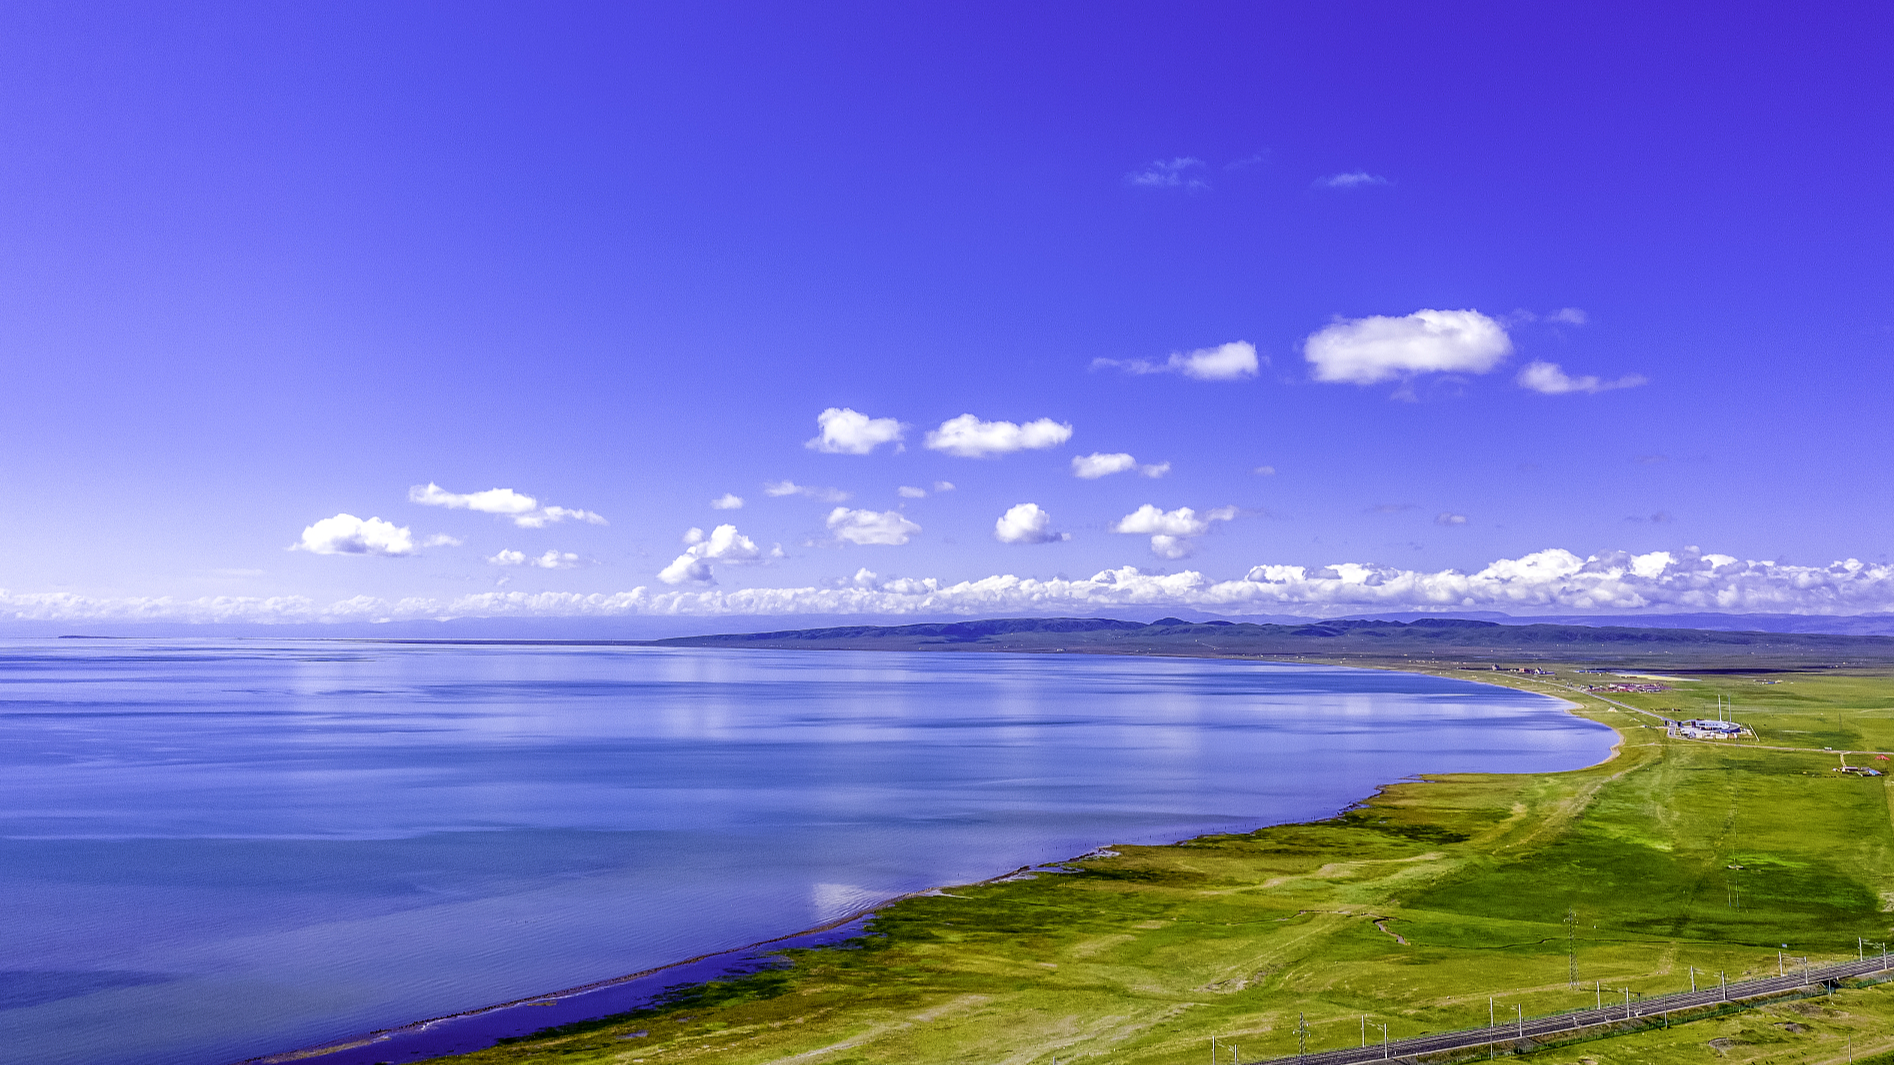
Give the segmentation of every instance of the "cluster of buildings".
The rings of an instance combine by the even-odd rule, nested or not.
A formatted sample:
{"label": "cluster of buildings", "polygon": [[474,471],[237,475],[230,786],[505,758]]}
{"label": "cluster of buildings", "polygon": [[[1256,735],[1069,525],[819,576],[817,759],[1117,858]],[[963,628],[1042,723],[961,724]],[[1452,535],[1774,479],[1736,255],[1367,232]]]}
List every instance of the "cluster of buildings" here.
{"label": "cluster of buildings", "polygon": [[1656,693],[1670,690],[1665,686],[1647,683],[1618,683],[1612,684],[1584,686],[1582,690],[1593,693]]}

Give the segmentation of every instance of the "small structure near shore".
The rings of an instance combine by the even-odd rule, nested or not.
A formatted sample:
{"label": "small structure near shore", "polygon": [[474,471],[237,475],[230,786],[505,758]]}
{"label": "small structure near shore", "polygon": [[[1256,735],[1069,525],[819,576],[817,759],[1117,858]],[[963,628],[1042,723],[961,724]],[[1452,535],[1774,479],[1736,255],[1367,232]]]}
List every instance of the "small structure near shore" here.
{"label": "small structure near shore", "polygon": [[1690,719],[1675,723],[1674,733],[1685,738],[1700,739],[1736,739],[1750,732],[1739,723],[1728,721],[1700,719]]}

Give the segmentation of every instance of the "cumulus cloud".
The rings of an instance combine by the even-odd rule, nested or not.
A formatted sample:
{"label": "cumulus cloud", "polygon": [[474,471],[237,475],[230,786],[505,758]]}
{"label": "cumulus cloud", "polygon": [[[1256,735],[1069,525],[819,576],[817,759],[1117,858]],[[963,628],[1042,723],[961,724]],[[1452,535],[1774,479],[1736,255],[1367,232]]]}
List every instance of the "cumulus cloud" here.
{"label": "cumulus cloud", "polygon": [[1170,462],[1140,465],[1132,455],[1125,453],[1094,453],[1086,456],[1076,456],[1072,459],[1071,468],[1074,476],[1084,479],[1095,479],[1135,469],[1143,476],[1153,478],[1162,477],[1171,470]]}
{"label": "cumulus cloud", "polygon": [[535,510],[538,506],[536,498],[505,488],[496,488],[474,493],[452,493],[431,482],[424,486],[412,486],[408,496],[410,502],[453,509],[465,509],[500,515],[518,515]]}
{"label": "cumulus cloud", "polygon": [[1074,476],[1084,479],[1096,479],[1133,469],[1137,464],[1135,457],[1126,453],[1094,453],[1086,456],[1074,456],[1071,461],[1071,466]]}
{"label": "cumulus cloud", "polygon": [[489,563],[502,566],[518,566],[525,565],[546,569],[569,569],[578,567],[582,562],[581,557],[575,553],[558,551],[551,548],[539,556],[528,556],[523,552],[511,549],[504,549],[487,559]]}
{"label": "cumulus cloud", "polygon": [[1391,184],[1386,178],[1363,171],[1355,171],[1335,174],[1318,180],[1315,185],[1322,188],[1351,189],[1379,186],[1385,186]]}
{"label": "cumulus cloud", "polygon": [[936,493],[956,491],[956,486],[951,481],[938,480],[933,483],[933,489]]}
{"label": "cumulus cloud", "polygon": [[1594,394],[1610,390],[1640,386],[1647,383],[1647,379],[1637,374],[1626,375],[1614,381],[1606,381],[1596,376],[1589,375],[1576,377],[1566,374],[1558,364],[1545,361],[1533,361],[1522,369],[1516,380],[1521,387],[1537,392],[1550,395],[1574,393]]}
{"label": "cumulus cloud", "polygon": [[462,509],[508,517],[519,527],[539,528],[569,520],[576,520],[599,525],[607,524],[606,519],[594,512],[557,506],[540,507],[536,498],[507,488],[496,488],[474,493],[452,493],[431,482],[424,486],[411,486],[408,497],[410,502],[453,509]]}
{"label": "cumulus cloud", "polygon": [[464,545],[465,540],[446,534],[436,534],[427,538],[421,546],[426,547],[451,546],[456,547]]}
{"label": "cumulus cloud", "polygon": [[317,521],[303,530],[300,541],[291,548],[321,555],[351,554],[356,555],[401,556],[413,554],[415,550],[410,530],[374,516],[365,520],[347,513],[340,513],[335,516]]}
{"label": "cumulus cloud", "polygon": [[1151,551],[1160,558],[1175,559],[1186,557],[1195,551],[1191,538],[1208,531],[1212,522],[1233,520],[1237,513],[1236,507],[1217,508],[1200,514],[1188,506],[1166,512],[1151,504],[1145,504],[1112,526],[1112,532],[1127,534],[1150,535]]}
{"label": "cumulus cloud", "polygon": [[724,524],[716,527],[708,534],[696,527],[690,528],[682,538],[687,549],[657,575],[666,584],[697,583],[714,583],[711,561],[746,562],[761,559],[762,551],[751,538],[742,535],[733,524]]}
{"label": "cumulus cloud", "polygon": [[1467,524],[1468,520],[1466,516],[1449,512],[1442,512],[1436,516],[1435,523],[1444,526],[1457,526]]}
{"label": "cumulus cloud", "polygon": [[859,545],[876,545],[897,546],[906,544],[913,535],[921,532],[921,527],[896,511],[878,512],[837,507],[828,516],[826,522],[828,529],[839,539]]}
{"label": "cumulus cloud", "polygon": [[526,514],[518,515],[513,518],[515,525],[525,528],[541,528],[568,520],[576,520],[591,524],[602,525],[608,524],[605,518],[596,513],[579,509],[571,509],[558,506],[547,506]]}
{"label": "cumulus cloud", "polygon": [[710,502],[711,509],[728,510],[741,509],[744,504],[743,498],[732,493],[726,493]]}
{"label": "cumulus cloud", "polygon": [[1021,503],[1010,508],[996,521],[994,536],[999,542],[1011,544],[1037,544],[1063,541],[1070,539],[1069,535],[1053,530],[1051,515],[1034,503]]}
{"label": "cumulus cloud", "polygon": [[798,495],[827,502],[840,502],[849,499],[850,493],[835,488],[804,486],[788,480],[764,483],[764,494],[773,497],[783,497],[793,495]]}
{"label": "cumulus cloud", "polygon": [[1072,436],[1072,426],[1045,418],[1022,424],[1004,421],[985,422],[970,413],[942,422],[938,429],[927,433],[925,447],[960,457],[983,458],[1031,449],[1044,449],[1062,444]]}
{"label": "cumulus cloud", "polygon": [[1163,363],[1139,358],[1122,360],[1103,358],[1094,359],[1091,365],[1093,369],[1116,367],[1133,374],[1178,373],[1199,380],[1223,381],[1240,380],[1256,376],[1262,361],[1254,346],[1246,341],[1233,341],[1216,347],[1199,349],[1188,352],[1173,352]]}
{"label": "cumulus cloud", "polygon": [[1202,176],[1206,171],[1206,164],[1200,159],[1185,156],[1164,160],[1157,160],[1124,176],[1126,183],[1135,187],[1153,189],[1181,189],[1187,191],[1201,191],[1210,189],[1210,185]]}
{"label": "cumulus cloud", "polygon": [[1546,320],[1555,323],[1579,326],[1587,324],[1589,315],[1581,309],[1573,307],[1567,307],[1555,311],[1548,315]]}
{"label": "cumulus cloud", "polygon": [[1317,381],[1362,384],[1372,384],[1430,372],[1487,373],[1513,351],[1505,329],[1494,319],[1473,310],[1444,311],[1425,309],[1403,317],[1373,316],[1360,319],[1340,320],[1308,337],[1303,351]]}
{"label": "cumulus cloud", "polygon": [[826,453],[839,454],[867,455],[880,445],[895,443],[898,451],[906,427],[894,418],[873,418],[849,408],[830,407],[817,416],[820,434],[805,443],[805,447]]}
{"label": "cumulus cloud", "polygon": [[1188,608],[1236,614],[1274,612],[1333,615],[1392,610],[1447,611],[1495,610],[1524,615],[1543,613],[1719,612],[1848,615],[1894,611],[1894,566],[1848,559],[1817,566],[1750,561],[1691,548],[1642,554],[1607,552],[1586,556],[1555,548],[1494,562],[1476,572],[1409,570],[1369,563],[1343,562],[1321,567],[1259,564],[1237,579],[1215,580],[1196,570],[1152,575],[1130,566],[1103,570],[1089,577],[1042,579],[1007,574],[957,582],[928,578],[873,579],[836,586],[689,591],[639,588],[613,593],[494,591],[443,599],[420,597],[391,600],[362,595],[322,604],[307,597],[153,597],[97,598],[69,594],[0,592],[0,616],[18,620],[216,623],[358,622],[471,617],[571,617],[773,615],[926,615],[1072,614],[1133,607]]}
{"label": "cumulus cloud", "polygon": [[903,485],[897,489],[897,493],[900,497],[914,499],[925,498],[928,494],[927,490],[919,487]]}

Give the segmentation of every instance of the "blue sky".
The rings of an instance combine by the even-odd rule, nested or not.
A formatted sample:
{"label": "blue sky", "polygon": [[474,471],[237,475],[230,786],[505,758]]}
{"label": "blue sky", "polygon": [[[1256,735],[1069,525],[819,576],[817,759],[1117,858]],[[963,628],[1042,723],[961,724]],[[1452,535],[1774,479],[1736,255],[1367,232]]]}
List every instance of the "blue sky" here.
{"label": "blue sky", "polygon": [[1369,609],[1862,611],[1894,609],[1890,557],[1891,163],[1886,99],[1894,21],[1880,6],[1388,4],[230,5],[21,4],[0,11],[0,343],[6,367],[0,608],[18,616],[252,620],[542,614],[1095,612],[1133,603],[1238,613],[1333,613]]}

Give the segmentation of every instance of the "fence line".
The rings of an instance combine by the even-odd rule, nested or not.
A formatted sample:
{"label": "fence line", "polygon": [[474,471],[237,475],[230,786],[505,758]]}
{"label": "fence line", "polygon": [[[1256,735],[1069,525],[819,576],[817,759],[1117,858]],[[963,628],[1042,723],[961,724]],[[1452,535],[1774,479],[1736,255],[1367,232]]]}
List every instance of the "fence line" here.
{"label": "fence line", "polygon": [[1721,984],[1708,990],[1676,993],[1614,1004],[1531,1017],[1474,1028],[1447,1031],[1396,1040],[1388,1039],[1385,1027],[1381,1044],[1246,1061],[1242,1065],[1344,1065],[1374,1061],[1412,1060],[1418,1056],[1527,1043],[1536,1048],[1584,1041],[1600,1037],[1578,1035],[1588,1029],[1629,1024],[1633,1031],[1668,1023],[1670,1015],[1708,1009],[1708,1017],[1736,1011],[1732,1006],[1761,999],[1827,993],[1844,980],[1887,973],[1894,968],[1894,957],[1884,951],[1880,956],[1749,981]]}

